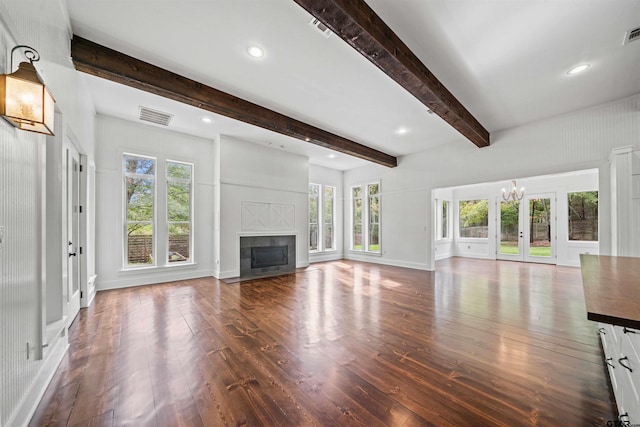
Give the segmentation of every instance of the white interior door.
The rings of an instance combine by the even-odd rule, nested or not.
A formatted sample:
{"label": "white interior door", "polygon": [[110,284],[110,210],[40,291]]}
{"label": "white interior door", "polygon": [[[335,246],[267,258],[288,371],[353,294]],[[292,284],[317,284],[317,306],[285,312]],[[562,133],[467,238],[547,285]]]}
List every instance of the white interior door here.
{"label": "white interior door", "polygon": [[543,263],[556,263],[555,245],[556,241],[556,233],[555,194],[551,193],[527,195],[520,201],[504,201],[501,196],[497,198],[497,248],[496,255],[497,259]]}
{"label": "white interior door", "polygon": [[66,252],[67,260],[66,264],[67,268],[67,324],[70,325],[78,314],[80,306],[80,249],[79,245],[80,239],[80,165],[79,154],[73,145],[69,144],[66,150],[67,159],[66,166],[66,177],[67,187],[66,192],[67,250]]}

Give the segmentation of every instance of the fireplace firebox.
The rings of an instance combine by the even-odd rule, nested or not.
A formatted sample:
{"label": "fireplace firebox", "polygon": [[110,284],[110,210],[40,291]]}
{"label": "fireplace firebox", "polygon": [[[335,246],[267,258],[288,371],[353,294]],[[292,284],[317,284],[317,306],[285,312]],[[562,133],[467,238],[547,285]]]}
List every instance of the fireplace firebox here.
{"label": "fireplace firebox", "polygon": [[255,235],[253,236],[240,236],[240,277],[245,278],[286,274],[295,272],[296,264],[296,235],[271,235],[269,236]]}

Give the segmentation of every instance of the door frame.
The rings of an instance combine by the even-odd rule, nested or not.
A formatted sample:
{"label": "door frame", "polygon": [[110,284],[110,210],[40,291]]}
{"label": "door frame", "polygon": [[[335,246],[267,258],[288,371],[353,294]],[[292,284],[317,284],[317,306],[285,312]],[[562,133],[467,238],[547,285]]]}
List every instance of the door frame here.
{"label": "door frame", "polygon": [[[63,310],[68,328],[74,320],[79,312],[83,291],[82,271],[85,267],[83,260],[84,233],[81,226],[82,204],[81,154],[74,143],[67,137],[63,146],[62,158],[63,162],[62,169],[63,184],[62,219],[63,223],[61,257],[63,277],[63,292],[65,306]],[[70,196],[74,191],[77,205],[74,209]],[[77,290],[73,290],[73,281],[77,282]],[[76,227],[75,236],[69,227]],[[74,159],[77,169],[73,171]],[[69,257],[73,253],[77,254],[73,257]],[[74,224],[74,210],[76,215]]]}
{"label": "door frame", "polygon": [[[527,194],[519,202],[519,221],[518,230],[519,238],[518,245],[519,251],[518,255],[500,254],[501,240],[501,205],[504,201],[502,196],[496,197],[496,259],[524,262],[538,263],[557,264],[557,232],[556,193],[548,192],[550,193],[543,193]],[[530,243],[529,202],[533,199],[541,199],[546,198],[550,199],[550,215],[551,253],[550,257],[535,256],[530,254]]]}
{"label": "door frame", "polygon": [[[552,192],[547,193],[540,193],[525,195],[522,201],[525,207],[524,209],[526,225],[524,232],[523,253],[525,262],[553,264],[557,264],[557,232],[556,193]],[[543,257],[530,255],[530,227],[529,219],[530,215],[529,208],[529,201],[533,199],[542,199],[547,197],[550,201],[550,240],[551,252],[550,257]]]}
{"label": "door frame", "polygon": [[518,201],[519,206],[518,221],[518,254],[502,254],[501,251],[502,232],[501,227],[501,209],[502,203],[506,202],[501,195],[496,198],[496,259],[500,260],[517,261],[524,262],[524,237],[523,233],[524,215],[524,204],[522,200]]}

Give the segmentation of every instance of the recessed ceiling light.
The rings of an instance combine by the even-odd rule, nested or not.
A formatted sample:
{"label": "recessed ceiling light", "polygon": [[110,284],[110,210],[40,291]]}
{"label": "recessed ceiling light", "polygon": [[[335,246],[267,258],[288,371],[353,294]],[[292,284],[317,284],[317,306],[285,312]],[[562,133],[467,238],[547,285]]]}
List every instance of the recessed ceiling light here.
{"label": "recessed ceiling light", "polygon": [[207,116],[201,118],[202,122],[207,123],[207,124],[212,123],[212,119],[209,117],[205,117]]}
{"label": "recessed ceiling light", "polygon": [[248,47],[247,51],[250,56],[254,58],[260,58],[264,56],[264,51],[261,47],[253,45]]}
{"label": "recessed ceiling light", "polygon": [[395,132],[396,134],[401,135],[407,134],[409,131],[410,130],[404,127],[399,127]]}
{"label": "recessed ceiling light", "polygon": [[334,154],[329,154],[329,156],[328,157],[333,159],[334,158],[337,156]]}
{"label": "recessed ceiling light", "polygon": [[568,76],[569,75],[573,75],[586,71],[590,66],[590,64],[582,64],[577,66],[576,66],[567,71]]}

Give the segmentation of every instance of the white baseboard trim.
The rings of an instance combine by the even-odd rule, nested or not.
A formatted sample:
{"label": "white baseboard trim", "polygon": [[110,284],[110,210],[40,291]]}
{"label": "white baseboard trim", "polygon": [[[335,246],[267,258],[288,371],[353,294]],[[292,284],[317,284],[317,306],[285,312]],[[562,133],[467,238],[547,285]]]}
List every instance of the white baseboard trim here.
{"label": "white baseboard trim", "polygon": [[209,277],[214,275],[212,270],[189,270],[177,271],[174,273],[170,273],[164,270],[160,273],[144,275],[137,275],[120,279],[107,281],[99,281],[96,286],[98,291],[117,289],[169,282],[181,280],[185,280],[203,277]]}
{"label": "white baseboard trim", "polygon": [[352,253],[348,253],[342,258],[349,260],[387,265],[407,268],[428,271],[434,271],[428,264],[411,262],[390,259],[382,257],[361,256],[355,255]]}
{"label": "white baseboard trim", "polygon": [[445,253],[437,254],[434,259],[437,260],[441,260],[453,257],[455,255],[451,252],[449,252]]}
{"label": "white baseboard trim", "polygon": [[330,252],[332,253],[310,254],[309,257],[309,262],[310,264],[319,262],[334,261],[343,259],[343,255],[342,253],[334,252]]}
{"label": "white baseboard trim", "polygon": [[465,254],[455,253],[457,254],[452,254],[451,257],[459,257],[466,258],[481,259],[492,260],[496,260],[496,259],[495,255],[492,256],[484,254],[475,254],[469,253]]}
{"label": "white baseboard trim", "polygon": [[25,396],[12,416],[8,421],[8,426],[18,426],[25,427],[28,425],[57,370],[69,346],[66,332],[64,337],[60,337],[55,343],[49,343],[53,346],[48,353],[46,358],[41,362],[42,364],[34,381],[25,395]]}
{"label": "white baseboard trim", "polygon": [[234,270],[224,271],[214,270],[213,274],[212,274],[216,279],[221,280],[232,278],[235,278],[240,276],[240,274],[239,270]]}

